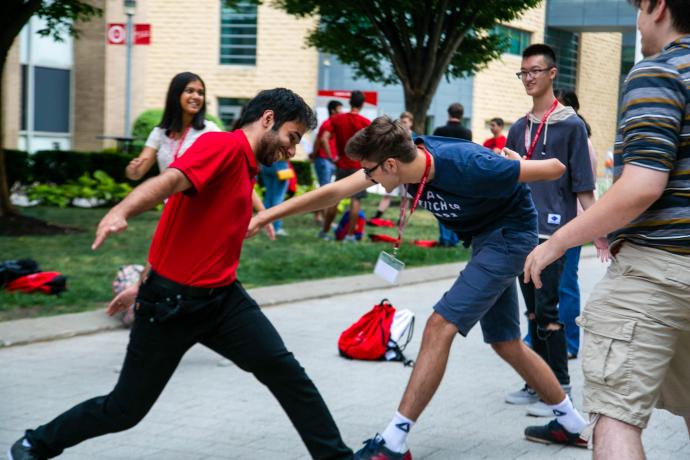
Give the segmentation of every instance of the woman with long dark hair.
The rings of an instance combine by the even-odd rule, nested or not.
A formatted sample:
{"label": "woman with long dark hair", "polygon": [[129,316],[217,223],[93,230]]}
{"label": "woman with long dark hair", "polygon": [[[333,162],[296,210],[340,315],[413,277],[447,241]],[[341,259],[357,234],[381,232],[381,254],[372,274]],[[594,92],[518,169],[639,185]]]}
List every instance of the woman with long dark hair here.
{"label": "woman with long dark hair", "polygon": [[173,76],[167,92],[165,109],[160,123],[152,130],[140,155],[129,163],[126,169],[126,176],[132,180],[138,180],[146,174],[156,161],[161,172],[186,151],[198,137],[207,132],[220,131],[219,127],[213,122],[205,119],[206,109],[205,85],[200,76],[191,72],[183,72]]}

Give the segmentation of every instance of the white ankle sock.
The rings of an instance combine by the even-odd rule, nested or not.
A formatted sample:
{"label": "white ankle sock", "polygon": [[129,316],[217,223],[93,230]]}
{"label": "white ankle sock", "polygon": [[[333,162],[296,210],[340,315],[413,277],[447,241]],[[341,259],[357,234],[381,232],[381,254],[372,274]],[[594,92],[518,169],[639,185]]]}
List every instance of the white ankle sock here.
{"label": "white ankle sock", "polygon": [[407,451],[406,439],[411,429],[415,422],[407,418],[398,412],[396,412],[392,420],[381,435],[385,441],[385,447],[395,452],[401,453]]}
{"label": "white ankle sock", "polygon": [[556,416],[558,422],[568,431],[572,433],[580,433],[585,427],[588,424],[574,407],[567,393],[565,399],[560,403],[556,405],[548,405],[553,411]]}

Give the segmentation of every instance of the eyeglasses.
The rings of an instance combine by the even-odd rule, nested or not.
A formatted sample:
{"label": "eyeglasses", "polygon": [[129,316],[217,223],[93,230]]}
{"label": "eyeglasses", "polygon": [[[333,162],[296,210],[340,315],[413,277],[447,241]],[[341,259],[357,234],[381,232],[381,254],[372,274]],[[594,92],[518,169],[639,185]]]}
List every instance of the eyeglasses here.
{"label": "eyeglasses", "polygon": [[376,184],[378,184],[378,182],[371,177],[372,173],[383,164],[386,160],[387,159],[385,159],[378,163],[374,166],[370,168],[365,168],[363,167],[362,169],[367,178]]}
{"label": "eyeglasses", "polygon": [[540,73],[549,71],[551,69],[555,67],[556,66],[552,66],[544,69],[532,69],[528,71],[520,71],[515,73],[516,77],[521,80],[526,78],[528,76],[531,78],[536,78]]}

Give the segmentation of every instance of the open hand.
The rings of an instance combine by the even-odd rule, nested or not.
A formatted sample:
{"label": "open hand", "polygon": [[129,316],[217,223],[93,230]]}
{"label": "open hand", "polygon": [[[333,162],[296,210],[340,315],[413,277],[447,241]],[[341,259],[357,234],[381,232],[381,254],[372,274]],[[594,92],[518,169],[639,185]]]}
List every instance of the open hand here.
{"label": "open hand", "polygon": [[112,208],[103,218],[97,227],[95,240],[92,245],[92,250],[95,250],[102,245],[102,244],[109,235],[113,233],[119,233],[124,232],[127,228],[128,224],[124,216],[122,216],[116,208]]}
{"label": "open hand", "polygon": [[524,269],[524,282],[528,284],[531,280],[537,289],[542,288],[542,283],[540,277],[542,271],[549,265],[561,257],[565,254],[566,248],[559,247],[555,244],[553,239],[550,239],[545,242],[537,246],[528,256],[525,262]]}
{"label": "open hand", "polygon": [[597,251],[597,256],[601,262],[605,263],[609,261],[610,257],[608,242],[608,239],[605,237],[601,237],[594,240],[594,245]]}
{"label": "open hand", "polygon": [[120,292],[112,301],[111,301],[106,310],[106,313],[110,316],[122,311],[126,311],[135,301],[138,293],[139,288],[139,284],[137,283]]}
{"label": "open hand", "polygon": [[268,224],[263,227],[263,228],[267,236],[268,236],[269,240],[275,240],[276,236],[275,230],[273,224]]}

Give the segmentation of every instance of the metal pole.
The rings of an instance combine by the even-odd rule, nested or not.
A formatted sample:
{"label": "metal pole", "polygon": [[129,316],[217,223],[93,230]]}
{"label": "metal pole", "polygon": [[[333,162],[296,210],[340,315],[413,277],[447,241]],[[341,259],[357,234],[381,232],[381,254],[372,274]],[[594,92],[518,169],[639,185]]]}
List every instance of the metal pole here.
{"label": "metal pole", "polygon": [[[131,69],[133,37],[133,14],[127,13],[126,51],[126,66],[125,89],[125,125],[124,138],[131,138]],[[130,143],[126,141],[128,146]]]}
{"label": "metal pole", "polygon": [[26,100],[26,111],[25,115],[26,131],[26,151],[30,153],[34,153],[34,122],[35,112],[34,108],[35,100],[35,77],[34,54],[34,28],[32,22],[34,20],[29,20],[27,26],[27,57]]}

